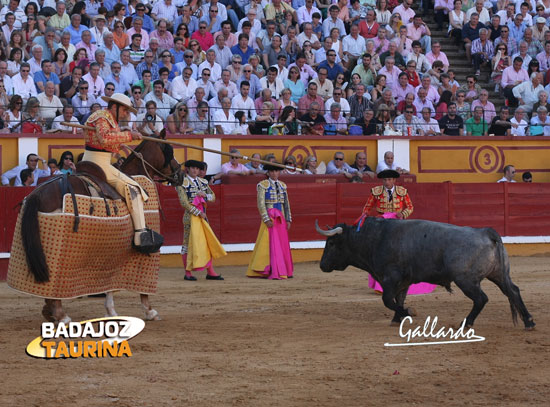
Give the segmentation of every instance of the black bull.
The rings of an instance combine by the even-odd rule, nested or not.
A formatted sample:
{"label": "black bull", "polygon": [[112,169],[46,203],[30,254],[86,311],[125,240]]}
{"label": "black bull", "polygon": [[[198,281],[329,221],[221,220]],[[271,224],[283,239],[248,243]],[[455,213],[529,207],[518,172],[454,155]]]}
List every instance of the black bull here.
{"label": "black bull", "polygon": [[520,295],[520,290],[511,282],[509,260],[501,239],[497,232],[491,228],[478,229],[422,220],[398,220],[375,218],[367,218],[358,232],[356,226],[340,224],[330,230],[321,230],[316,221],[316,228],[318,232],[328,237],[320,265],[322,271],[344,270],[349,265],[368,271],[383,287],[383,301],[386,307],[396,312],[391,322],[399,322],[404,317],[410,315],[404,304],[408,288],[412,284],[424,282],[440,285],[451,291],[450,285],[453,281],[474,304],[472,309],[466,319],[466,325],[472,326],[476,318],[488,301],[487,295],[482,291],[480,284],[485,277],[496,284],[509,300],[514,324],[519,313],[527,329],[533,328],[535,324]]}

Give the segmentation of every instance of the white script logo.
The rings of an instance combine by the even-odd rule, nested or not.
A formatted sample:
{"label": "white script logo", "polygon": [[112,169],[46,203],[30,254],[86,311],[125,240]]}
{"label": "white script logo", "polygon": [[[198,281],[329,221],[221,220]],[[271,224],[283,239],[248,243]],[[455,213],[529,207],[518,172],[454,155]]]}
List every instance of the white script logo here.
{"label": "white script logo", "polygon": [[[479,336],[475,334],[474,329],[470,327],[466,331],[466,319],[464,319],[460,327],[457,329],[441,327],[440,329],[437,328],[438,316],[434,317],[432,322],[430,316],[427,317],[423,327],[418,326],[413,329],[409,327],[405,332],[404,323],[412,324],[412,317],[408,316],[401,321],[399,332],[400,338],[405,338],[407,342],[403,343],[385,343],[384,346],[390,347],[405,346],[436,345],[475,342],[484,341],[485,337]],[[443,338],[448,340],[437,341],[415,342],[410,341],[415,338],[439,339]]]}

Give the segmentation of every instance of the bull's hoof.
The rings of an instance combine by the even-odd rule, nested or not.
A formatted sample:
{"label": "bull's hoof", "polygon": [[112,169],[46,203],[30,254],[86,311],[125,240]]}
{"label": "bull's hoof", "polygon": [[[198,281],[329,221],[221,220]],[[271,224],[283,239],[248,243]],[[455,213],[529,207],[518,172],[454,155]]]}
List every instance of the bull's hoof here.
{"label": "bull's hoof", "polygon": [[413,316],[411,317],[417,316],[417,312],[416,312],[415,308],[411,307],[408,307],[407,310],[409,316]]}
{"label": "bull's hoof", "polygon": [[398,321],[393,320],[390,322],[390,326],[400,326],[400,322]]}
{"label": "bull's hoof", "polygon": [[532,318],[530,318],[525,324],[525,330],[527,331],[531,331],[535,330],[535,325],[536,325]]}
{"label": "bull's hoof", "polygon": [[534,325],[532,326],[526,326],[525,329],[527,331],[532,331],[536,330],[536,329]]}

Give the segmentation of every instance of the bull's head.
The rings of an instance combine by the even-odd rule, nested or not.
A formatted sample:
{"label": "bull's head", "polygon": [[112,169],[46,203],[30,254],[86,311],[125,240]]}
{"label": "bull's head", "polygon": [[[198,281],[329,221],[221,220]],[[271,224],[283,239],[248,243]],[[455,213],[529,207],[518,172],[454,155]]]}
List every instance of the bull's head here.
{"label": "bull's head", "polygon": [[349,265],[347,252],[348,246],[345,241],[346,239],[343,227],[339,226],[326,230],[321,229],[316,219],[315,224],[316,231],[320,234],[327,237],[326,243],[320,265],[323,272],[331,272],[334,270],[344,270]]}

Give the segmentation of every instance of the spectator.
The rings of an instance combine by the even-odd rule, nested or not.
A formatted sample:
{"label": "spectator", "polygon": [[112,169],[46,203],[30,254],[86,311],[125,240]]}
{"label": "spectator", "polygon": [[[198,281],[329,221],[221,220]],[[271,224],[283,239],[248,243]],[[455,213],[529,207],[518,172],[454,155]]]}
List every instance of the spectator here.
{"label": "spectator", "polygon": [[394,153],[391,151],[386,151],[384,154],[384,158],[377,165],[376,172],[377,174],[382,171],[388,169],[397,171],[400,174],[409,174],[409,171],[401,166],[395,161],[394,157]]}
{"label": "spectator", "polygon": [[477,13],[479,18],[479,22],[485,25],[489,24],[490,20],[490,16],[488,11],[484,6],[484,0],[476,0],[475,2],[475,6],[467,10],[466,17],[465,21],[468,22],[473,13]]}
{"label": "spectator", "polygon": [[394,113],[396,109],[396,105],[394,101],[393,102],[392,92],[391,90],[386,88],[382,93],[381,97],[377,99],[373,106],[374,110],[377,111],[382,104],[386,105],[389,111],[392,112],[392,118],[394,117]]}
{"label": "spectator", "polygon": [[[402,115],[395,118],[394,125],[395,131],[399,133],[404,136],[409,136],[424,135],[423,125],[418,117],[413,114],[414,113],[413,108],[407,107]],[[418,113],[423,110],[417,108]],[[433,110],[429,110],[430,112]]]}
{"label": "spectator", "polygon": [[110,65],[105,62],[105,53],[102,49],[97,49],[95,52],[95,60],[98,64],[100,69],[99,76],[105,81],[106,78],[111,74],[111,70]]}
{"label": "spectator", "polygon": [[466,54],[468,61],[472,61],[471,52],[472,42],[479,38],[479,31],[485,26],[479,22],[479,14],[475,12],[471,14],[469,22],[464,25],[462,29],[462,39],[464,43]]}
{"label": "spectator", "polygon": [[423,22],[421,15],[415,15],[412,22],[407,25],[408,32],[407,33],[407,37],[414,41],[420,41],[421,45],[427,54],[431,51],[431,32],[425,22]]}
{"label": "spectator", "polygon": [[284,163],[284,165],[288,167],[292,167],[294,169],[291,169],[287,168],[283,169],[282,174],[289,175],[295,175],[300,173],[297,168],[297,164],[296,159],[293,155],[289,155],[285,158]]}
{"label": "spectator", "polygon": [[21,95],[23,101],[27,101],[31,97],[36,97],[37,95],[36,87],[33,79],[30,75],[30,65],[25,62],[21,63],[20,73],[19,73],[12,77],[12,81],[14,89],[18,89],[17,94]]}
{"label": "spectator", "polygon": [[253,73],[253,69],[250,64],[246,64],[243,69],[243,73],[237,82],[237,85],[240,89],[241,82],[246,81],[249,85],[249,97],[255,99],[258,94],[262,88],[259,78]]}
{"label": "spectator", "polygon": [[414,102],[414,105],[416,109],[417,115],[419,118],[422,110],[424,107],[428,107],[432,113],[432,116],[435,116],[435,109],[432,102],[427,98],[427,92],[425,88],[424,87],[420,87],[417,92],[417,97]]}
{"label": "spectator", "polygon": [[71,21],[66,11],[66,4],[62,1],[58,1],[56,4],[56,14],[50,17],[48,21],[48,26],[54,28],[56,31],[61,32],[70,25]]}
{"label": "spectator", "polygon": [[305,96],[305,88],[300,76],[300,69],[296,66],[292,66],[294,67],[289,68],[289,77],[284,82],[284,86],[291,91],[291,99],[294,103],[298,103],[301,98]]}
{"label": "spectator", "polygon": [[243,64],[247,64],[250,56],[254,54],[254,50],[249,45],[249,38],[248,34],[243,33],[238,36],[238,44],[232,47],[231,48],[231,52],[235,55],[240,56]]}
{"label": "spectator", "polygon": [[[231,101],[232,101],[231,107],[234,112],[240,110],[244,111],[249,119],[255,120],[257,113],[254,104],[254,100],[249,96],[250,92],[250,83],[246,80],[242,80],[240,83],[240,94],[236,95]],[[224,134],[229,134],[228,132]]]}
{"label": "spectator", "polygon": [[[494,52],[494,47],[492,41],[488,37],[488,32],[485,28],[479,29],[479,38],[475,39],[471,44],[470,51],[476,76],[480,76],[480,70],[481,66],[488,63],[492,60]],[[477,0],[478,2],[483,0]]]}
{"label": "spectator", "polygon": [[87,54],[89,57],[91,61],[95,61],[95,51],[97,50],[97,46],[96,45],[92,43],[92,35],[90,31],[91,30],[84,30],[81,37],[83,39],[75,45],[75,49],[85,49]]}
{"label": "spectator", "polygon": [[138,64],[135,69],[138,77],[141,81],[143,72],[146,70],[150,71],[152,75],[152,80],[155,81],[159,79],[159,65],[153,62],[154,56],[152,50],[148,50],[144,52],[144,56],[143,61]]}
{"label": "spectator", "polygon": [[[354,123],[354,126],[361,126],[361,135],[371,136],[369,135],[379,136],[379,129],[380,121],[374,117],[374,109],[365,109],[363,113],[363,117],[359,120]],[[352,126],[350,126],[350,136],[352,133]]]}
{"label": "spectator", "polygon": [[61,101],[55,94],[55,86],[53,82],[49,81],[45,83],[44,92],[39,94],[37,98],[39,103],[40,108],[39,112],[41,117],[45,120],[49,128],[53,120],[63,108]]}
{"label": "spectator", "polygon": [[366,45],[365,38],[359,35],[359,25],[355,23],[350,27],[350,34],[344,37],[342,42],[343,54],[343,58],[344,65],[348,70],[352,70],[356,65],[357,60],[360,56],[366,52]]}
{"label": "spectator", "polygon": [[371,66],[371,55],[366,53],[362,57],[362,64],[359,64],[353,68],[352,74],[358,74],[361,78],[362,83],[367,87],[374,85],[374,80],[376,76],[376,72]]}
{"label": "spectator", "polygon": [[[237,124],[234,116],[231,110],[239,109],[232,105],[232,101],[227,97],[226,97],[221,101],[222,105],[222,109],[215,112],[213,120],[218,134],[232,134],[233,131]],[[254,119],[256,115],[254,111]],[[237,94],[236,99],[238,96],[242,96]],[[253,109],[253,101],[252,104],[252,111]],[[250,97],[247,99],[251,101]]]}
{"label": "spectator", "polygon": [[51,175],[62,174],[67,174],[71,175],[76,172],[76,168],[74,162],[74,157],[71,151],[64,151],[61,155],[60,159],[56,166],[58,169],[58,171],[52,173]]}
{"label": "spectator", "polygon": [[21,186],[30,187],[28,186],[33,186],[34,182],[33,171],[27,168],[28,169],[23,169],[20,173],[20,177],[22,184]]}
{"label": "spectator", "polygon": [[[187,125],[187,129],[191,128],[193,134],[209,134],[213,132],[214,126],[211,120],[211,115],[209,115],[209,107],[207,103],[203,101],[199,103],[196,110],[188,114],[189,119]],[[185,105],[180,105],[177,110],[185,108]],[[175,127],[178,128],[178,124],[176,120],[174,120]],[[167,122],[169,124],[171,120],[169,115]],[[184,125],[182,119],[180,126],[180,128]]]}
{"label": "spectator", "polygon": [[302,97],[298,102],[298,115],[303,115],[308,111],[308,107],[314,102],[317,102],[321,111],[324,111],[324,100],[318,93],[318,84],[312,81],[308,85],[307,90],[307,94]]}
{"label": "spectator", "polygon": [[252,173],[250,174],[264,174],[267,172],[263,170],[263,168],[262,164],[257,160],[261,160],[261,155],[258,153],[253,153],[251,156],[251,161],[246,164],[245,163],[245,167]]}
{"label": "spectator", "polygon": [[[42,177],[46,177],[50,176],[50,172],[47,166],[46,160],[39,156],[31,153],[27,155],[26,160],[26,164],[24,165],[17,166],[3,173],[1,177],[2,185],[8,186],[13,178],[14,180],[14,186],[23,186],[21,175],[21,171],[28,169],[32,172],[33,178],[32,187],[37,185],[38,178]],[[44,169],[38,168],[38,164],[39,160],[44,168]]]}
{"label": "spectator", "polygon": [[151,11],[151,18],[156,22],[162,19],[173,22],[177,20],[178,14],[176,7],[172,4],[172,0],[158,0],[154,5]]}
{"label": "spectator", "polygon": [[54,85],[54,92],[56,96],[59,96],[60,90],[59,86],[60,82],[59,78],[53,71],[52,61],[46,59],[41,61],[41,66],[42,70],[34,74],[34,81],[37,88],[37,92],[44,92],[46,82],[51,81]]}
{"label": "spectator", "polygon": [[298,124],[296,118],[296,108],[292,106],[287,106],[283,108],[279,117],[279,124],[283,125],[282,133],[286,135],[298,135]]}
{"label": "spectator", "polygon": [[466,120],[465,124],[466,130],[468,136],[487,136],[488,132],[488,125],[483,118],[483,109],[480,105],[473,110],[473,116],[467,120]]}
{"label": "spectator", "polygon": [[316,135],[320,136],[324,134],[324,123],[326,122],[323,116],[320,114],[321,108],[318,102],[314,102],[309,105],[308,112],[300,117],[301,121],[308,123],[306,124],[307,129],[306,130],[307,134]]}
{"label": "spectator", "polygon": [[313,156],[309,156],[304,160],[302,168],[303,170],[303,174],[312,175],[316,175],[317,173],[317,159]]}
{"label": "spectator", "polygon": [[367,156],[365,152],[357,152],[355,158],[355,162],[350,167],[357,170],[356,176],[357,174],[361,178],[367,176],[373,179],[376,174],[372,170],[367,164]]}
{"label": "spectator", "polygon": [[525,111],[531,112],[534,104],[538,101],[538,96],[540,92],[544,91],[544,88],[541,84],[541,74],[539,73],[533,72],[530,77],[530,81],[526,81],[519,84],[513,87],[512,91],[514,98],[518,100],[521,108]]}
{"label": "spectator", "polygon": [[[239,163],[239,156],[230,156],[230,161],[222,165],[221,170],[224,175],[250,175],[254,173],[250,170],[246,168],[243,164]],[[232,154],[241,155],[239,150],[235,149],[231,149],[230,152]],[[228,98],[221,103],[229,102]],[[229,132],[224,134],[230,134]],[[227,109],[229,110],[229,105]]]}
{"label": "spectator", "polygon": [[415,90],[412,85],[409,84],[407,75],[404,71],[399,74],[398,84],[392,90],[392,94],[395,98],[396,103],[398,104],[402,101],[404,101],[407,94],[415,92]]}
{"label": "spectator", "polygon": [[257,115],[253,124],[250,130],[252,134],[268,134],[269,130],[275,121],[273,116],[273,112],[274,108],[272,103],[269,101],[265,102],[262,102],[260,111]]}
{"label": "spectator", "polygon": [[395,59],[391,57],[387,57],[385,61],[385,65],[377,74],[386,76],[386,85],[388,88],[393,90],[394,87],[398,86],[399,81],[398,79],[400,71],[395,65]]}
{"label": "spectator", "polygon": [[353,123],[363,117],[363,113],[365,109],[370,108],[372,109],[372,104],[365,95],[365,87],[362,83],[357,86],[356,93],[349,101],[350,109],[350,123]]}
{"label": "spectator", "polygon": [[[267,75],[260,79],[260,83],[263,90],[268,89],[270,90],[272,94],[275,99],[279,99],[280,95],[284,88],[284,84],[277,76],[278,71],[276,67],[272,66],[267,69]],[[228,73],[227,74],[226,81],[235,86],[230,80],[230,76],[229,71],[224,71]],[[224,86],[228,87],[227,86],[224,81]]]}
{"label": "spectator", "polygon": [[76,94],[71,98],[71,103],[75,110],[75,117],[82,123],[85,116],[89,111],[92,104],[95,103],[95,98],[89,94],[89,85],[87,81],[81,81],[78,85]]}
{"label": "spectator", "polygon": [[479,99],[473,101],[471,105],[472,111],[478,106],[482,107],[483,111],[483,119],[489,124],[496,115],[496,110],[494,104],[488,100],[489,94],[487,90],[483,89],[479,94]]}
{"label": "spectator", "polygon": [[172,95],[175,99],[185,102],[191,98],[197,88],[197,82],[192,78],[193,70],[189,67],[185,67],[183,70],[182,75],[177,77],[173,80],[171,89]]}
{"label": "spectator", "polygon": [[488,133],[497,136],[509,136],[511,133],[510,115],[510,111],[507,106],[503,106],[500,111],[499,115],[494,117],[490,125]]}
{"label": "spectator", "polygon": [[153,100],[149,100],[151,101],[146,102],[146,113],[139,114],[137,117],[137,124],[136,122],[137,129],[141,134],[145,136],[160,137],[160,132],[164,129],[164,124],[162,118],[157,115],[157,108],[156,104]]}
{"label": "spectator", "polygon": [[134,84],[139,81],[135,68],[131,61],[130,50],[126,49],[121,51],[120,56],[121,62],[121,76],[125,79],[128,84]]}
{"label": "spectator", "polygon": [[255,110],[258,115],[263,108],[263,104],[266,102],[271,102],[273,110],[272,112],[274,119],[278,118],[279,105],[276,99],[272,97],[271,90],[267,89],[263,89],[261,94],[254,102]]}
{"label": "spectator", "polygon": [[533,115],[530,121],[529,134],[532,136],[538,136],[542,135],[546,136],[550,136],[550,117],[548,117],[548,111],[546,107],[541,106],[536,109],[536,115]]}
{"label": "spectator", "polygon": [[447,111],[447,115],[443,116],[439,121],[439,126],[441,130],[441,134],[447,136],[464,136],[464,122],[462,118],[457,115],[457,108],[456,103],[452,102],[448,106]]}
{"label": "spectator", "polygon": [[497,181],[497,183],[506,182],[517,182],[513,179],[516,173],[515,167],[512,165],[506,165],[503,169],[503,171],[504,177]]}
{"label": "spectator", "polygon": [[529,171],[522,173],[522,181],[528,183],[532,183],[532,176],[531,172],[527,172]]}
{"label": "spectator", "polygon": [[176,105],[178,101],[164,92],[164,83],[160,80],[158,80],[153,83],[153,91],[145,96],[144,100],[147,102],[151,100],[155,102],[157,107],[158,114],[164,122],[168,116],[171,109]]}
{"label": "spectator", "polygon": [[357,169],[353,168],[345,162],[344,157],[344,152],[336,152],[334,155],[334,159],[328,163],[327,167],[326,174],[343,174],[346,178],[351,179],[358,171]]}
{"label": "spectator", "polygon": [[346,119],[342,116],[341,111],[341,105],[338,103],[332,103],[330,106],[330,112],[325,114],[324,118],[327,124],[325,127],[325,135],[333,135],[340,134],[344,135],[347,134],[347,123]]}
{"label": "spectator", "polygon": [[523,21],[523,16],[519,13],[514,17],[514,21],[507,24],[510,32],[510,35],[515,41],[518,44],[523,40],[526,29],[526,25]]}
{"label": "spectator", "polygon": [[[71,36],[70,40],[71,44],[75,45],[82,40],[82,35],[84,31],[89,30],[87,26],[81,24],[81,14],[71,14],[71,21],[70,25],[65,28],[64,32],[68,32]],[[95,40],[92,36],[92,39],[95,43]]]}
{"label": "spectator", "polygon": [[436,136],[442,134],[438,123],[435,119],[431,118],[431,111],[429,107],[424,107],[421,112],[421,117],[420,122],[422,130],[425,136]]}
{"label": "spectator", "polygon": [[82,129],[78,129],[70,126],[66,126],[61,123],[66,122],[76,124],[80,124],[77,118],[73,116],[74,112],[74,108],[70,105],[65,105],[62,110],[62,114],[56,117],[55,118],[52,123],[52,130],[58,130],[69,133],[74,131],[80,133],[82,132]]}
{"label": "spectator", "polygon": [[514,116],[510,121],[512,127],[511,132],[512,136],[527,136],[529,128],[528,127],[528,123],[524,120],[525,112],[522,107],[518,107],[515,111]]}
{"label": "spectator", "polygon": [[471,102],[479,97],[482,89],[477,80],[476,76],[472,75],[468,75],[466,78],[466,84],[461,86],[458,90],[464,92],[465,96],[465,102]]}

